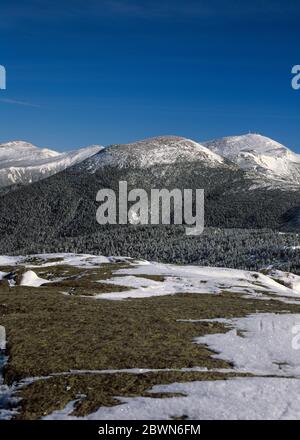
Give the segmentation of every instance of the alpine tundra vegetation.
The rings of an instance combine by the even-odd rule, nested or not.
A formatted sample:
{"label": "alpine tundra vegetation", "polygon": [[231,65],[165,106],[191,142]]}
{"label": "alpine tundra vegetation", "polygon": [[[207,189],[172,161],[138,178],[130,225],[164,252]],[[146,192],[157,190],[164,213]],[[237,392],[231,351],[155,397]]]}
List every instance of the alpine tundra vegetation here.
{"label": "alpine tundra vegetation", "polygon": [[292,331],[300,316],[299,276],[274,270],[262,273],[220,268],[153,263],[125,258],[60,253],[12,257],[0,257],[1,284],[0,293],[0,322],[5,330],[0,352],[3,381],[0,385],[0,417],[6,419],[148,419],[216,418],[216,402],[218,418],[245,418],[248,412],[248,418],[299,418],[299,367],[297,361],[298,353],[291,344],[295,335]]}

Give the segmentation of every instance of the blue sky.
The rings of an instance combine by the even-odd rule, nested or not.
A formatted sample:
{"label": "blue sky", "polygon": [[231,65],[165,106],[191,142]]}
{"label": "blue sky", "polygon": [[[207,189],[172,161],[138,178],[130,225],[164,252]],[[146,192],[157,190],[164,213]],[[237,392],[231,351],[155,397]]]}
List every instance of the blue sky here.
{"label": "blue sky", "polygon": [[291,88],[291,67],[300,63],[300,5],[298,0],[281,1],[209,0],[161,1],[125,0],[12,0],[1,1],[0,42],[0,64],[7,68],[7,91],[0,91],[0,140],[23,139],[59,150],[66,150],[95,143],[106,144],[132,141],[154,135],[173,134],[185,136],[199,141],[222,136],[252,132],[259,132],[275,139],[300,152],[300,92]]}

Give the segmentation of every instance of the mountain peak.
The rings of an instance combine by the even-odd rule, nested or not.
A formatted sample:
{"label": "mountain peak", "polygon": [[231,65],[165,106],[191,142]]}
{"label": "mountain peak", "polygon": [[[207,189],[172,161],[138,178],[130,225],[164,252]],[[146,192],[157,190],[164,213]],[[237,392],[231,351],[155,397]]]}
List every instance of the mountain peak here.
{"label": "mountain peak", "polygon": [[43,160],[59,156],[61,153],[45,148],[40,148],[28,142],[20,140],[15,140],[0,144],[0,168],[10,162],[12,163],[16,161],[19,163],[24,162],[39,160]]}
{"label": "mountain peak", "polygon": [[49,176],[78,163],[90,157],[100,151],[102,147],[96,145],[65,153],[61,153],[44,148],[40,148],[28,142],[19,140],[12,141],[0,144],[0,187],[9,186],[17,183],[21,184],[33,182]]}
{"label": "mountain peak", "polygon": [[280,180],[289,181],[293,183],[300,183],[300,155],[293,152],[283,145],[272,139],[259,134],[248,133],[244,135],[227,137],[206,142],[203,144],[212,151],[222,156],[227,158],[238,165],[241,169],[252,171],[256,171],[265,177]]}
{"label": "mountain peak", "polygon": [[242,152],[253,152],[264,155],[274,155],[279,156],[284,154],[293,153],[287,148],[273,139],[267,137],[260,134],[256,134],[248,133],[248,134],[237,136],[231,136],[206,142],[203,144],[219,154],[224,155],[229,158],[235,158],[236,155]]}
{"label": "mountain peak", "polygon": [[108,165],[123,168],[127,167],[140,168],[149,168],[155,165],[164,165],[182,162],[189,162],[200,161],[209,166],[216,166],[224,163],[224,159],[204,146],[192,140],[176,136],[159,136],[138,141],[128,144],[117,144],[109,146],[92,158],[88,160],[87,166],[90,172],[94,172],[98,169]]}
{"label": "mountain peak", "polygon": [[36,147],[32,144],[28,142],[21,140],[14,140],[12,141],[11,141],[3,143],[0,144],[0,148],[39,148],[37,147]]}

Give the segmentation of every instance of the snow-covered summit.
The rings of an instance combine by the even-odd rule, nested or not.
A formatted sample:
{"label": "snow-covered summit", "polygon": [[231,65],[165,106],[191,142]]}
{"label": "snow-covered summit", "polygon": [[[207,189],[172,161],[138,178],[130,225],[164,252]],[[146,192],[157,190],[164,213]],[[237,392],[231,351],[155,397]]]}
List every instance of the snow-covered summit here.
{"label": "snow-covered summit", "polygon": [[38,161],[42,161],[59,156],[60,156],[60,153],[46,148],[39,148],[30,143],[22,141],[13,141],[1,144],[0,145],[0,169],[6,168],[10,166],[15,166],[16,164],[20,166],[27,166]]}
{"label": "snow-covered summit", "polygon": [[208,166],[217,166],[224,163],[224,159],[206,147],[192,140],[181,137],[173,136],[159,136],[129,144],[111,145],[88,161],[88,167],[90,171],[94,171],[99,168],[109,165],[121,168],[127,167],[140,168],[148,168],[157,165],[163,165],[172,164],[180,162],[185,162],[202,161]]}
{"label": "snow-covered summit", "polygon": [[293,152],[283,145],[267,137],[257,134],[246,134],[246,135],[227,137],[204,142],[203,145],[212,151],[234,162],[242,169],[251,171],[255,171],[261,174],[265,177],[277,180],[281,180],[299,184],[300,182],[300,155]]}
{"label": "snow-covered summit", "polygon": [[46,148],[40,148],[35,146],[30,143],[22,141],[13,141],[0,144],[0,187],[8,186],[17,183],[21,184],[30,183],[52,175],[82,161],[99,152],[103,147],[96,145],[64,153],[60,153]]}

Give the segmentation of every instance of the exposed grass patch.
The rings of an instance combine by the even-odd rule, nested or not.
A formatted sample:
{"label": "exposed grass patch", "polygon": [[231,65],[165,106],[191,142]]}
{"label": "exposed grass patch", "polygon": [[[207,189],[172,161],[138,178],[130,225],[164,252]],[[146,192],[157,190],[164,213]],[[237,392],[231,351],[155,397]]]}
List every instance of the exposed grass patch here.
{"label": "exposed grass patch", "polygon": [[[178,324],[176,320],[185,317],[206,317],[207,302],[212,300],[204,295],[179,295],[175,297],[150,298],[146,300],[112,301],[97,301],[86,298],[68,297],[53,292],[53,288],[47,286],[38,289],[19,287],[0,294],[0,302],[8,305],[0,319],[7,331],[10,359],[5,376],[8,382],[30,376],[46,375],[50,373],[79,369],[162,368],[177,368],[198,366],[217,367],[226,367],[227,363],[209,358],[209,350],[192,343],[193,338],[208,333],[207,325],[194,326],[184,323]],[[211,332],[221,332],[223,327],[219,324],[215,324]]]}
{"label": "exposed grass patch", "polygon": [[26,387],[19,393],[22,398],[22,404],[21,413],[16,417],[19,419],[35,419],[40,418],[49,414],[55,410],[62,409],[72,400],[76,400],[80,394],[86,396],[80,398],[73,413],[76,416],[84,416],[96,411],[100,406],[113,406],[120,403],[114,396],[134,397],[138,396],[168,398],[173,397],[175,394],[163,393],[156,394],[147,392],[155,385],[164,384],[170,384],[174,382],[185,382],[199,380],[219,380],[237,376],[231,373],[227,375],[216,373],[192,373],[170,372],[159,372],[136,375],[126,373],[106,375],[77,375],[58,377],[53,377],[47,380],[36,382]]}
{"label": "exposed grass patch", "polygon": [[45,259],[40,257],[34,256],[27,256],[23,261],[24,264],[37,265],[41,265],[47,263],[58,263],[64,261],[64,258],[60,257],[54,257]]}
{"label": "exposed grass patch", "polygon": [[[161,275],[139,274],[135,274],[134,276],[138,278],[143,278],[148,279],[154,281],[161,282],[165,281],[165,279],[166,277]],[[124,274],[116,274],[113,276],[124,276]]]}

